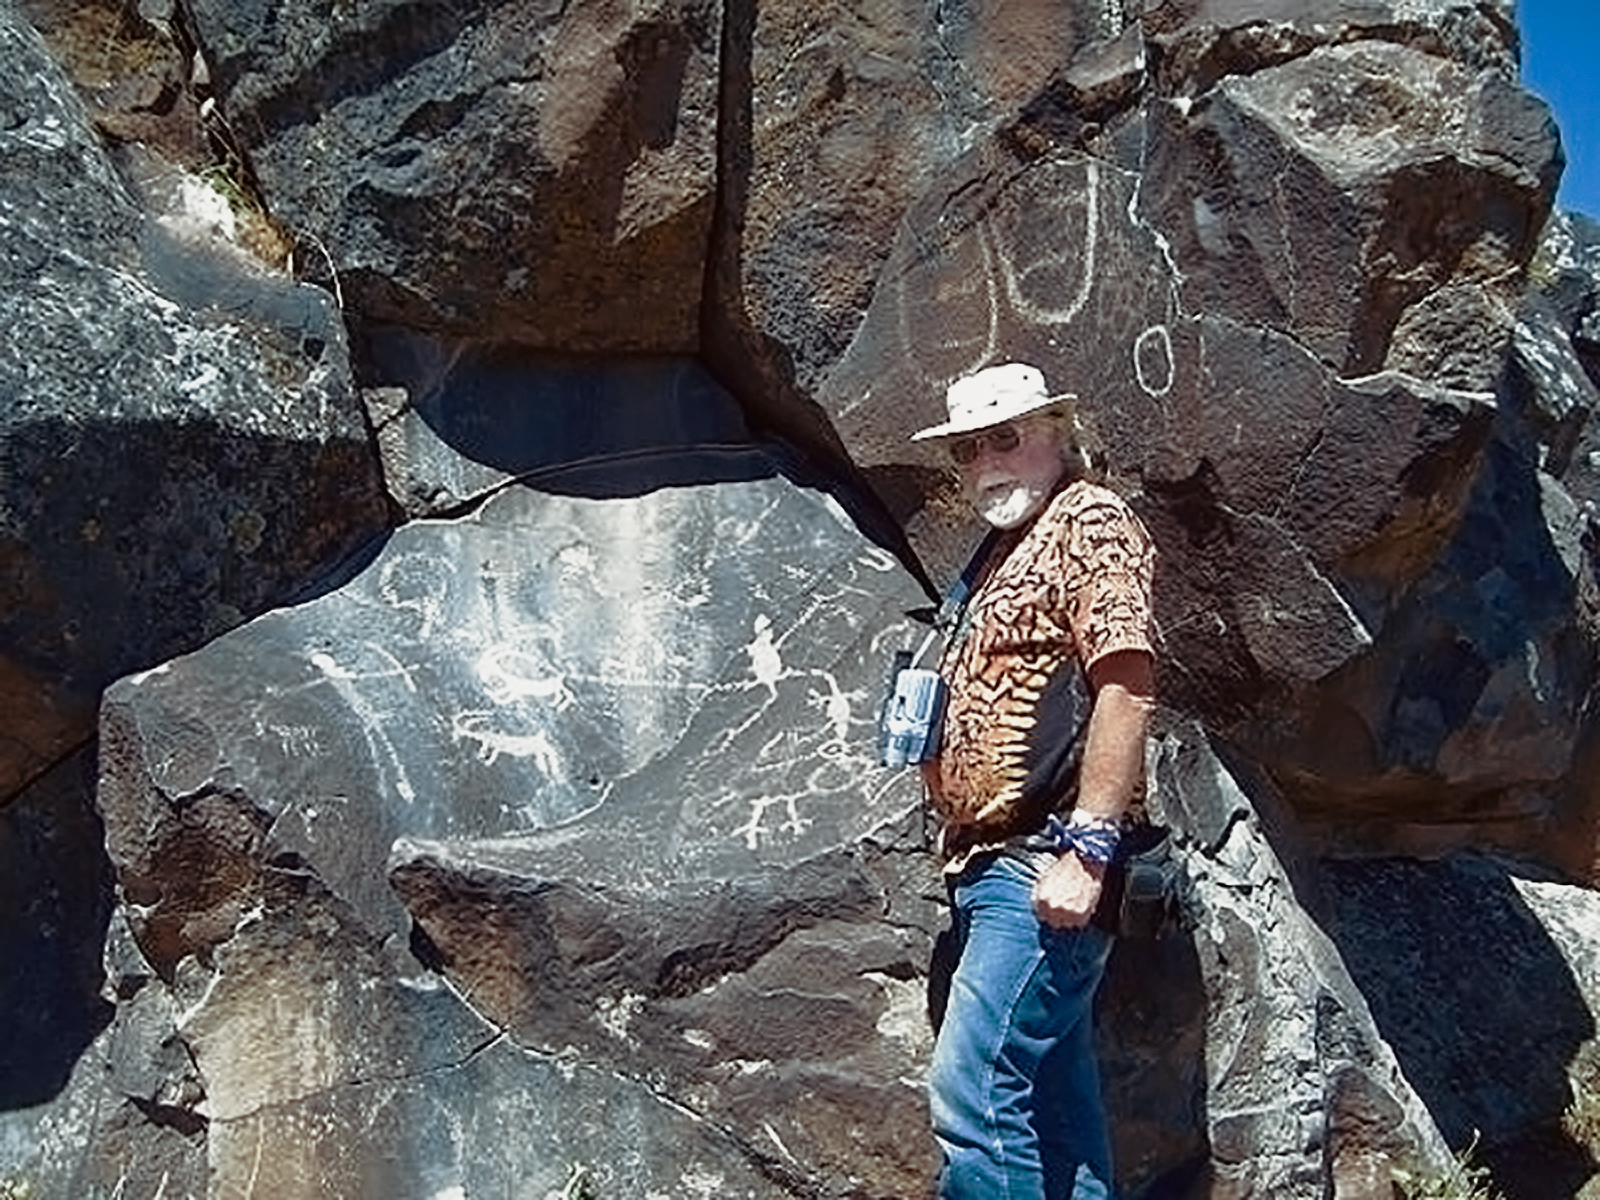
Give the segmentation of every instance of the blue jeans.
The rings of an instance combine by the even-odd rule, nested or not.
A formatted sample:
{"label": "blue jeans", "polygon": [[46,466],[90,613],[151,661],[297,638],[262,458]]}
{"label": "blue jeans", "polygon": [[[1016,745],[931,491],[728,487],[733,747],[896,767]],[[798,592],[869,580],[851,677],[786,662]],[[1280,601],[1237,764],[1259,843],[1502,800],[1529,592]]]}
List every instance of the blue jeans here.
{"label": "blue jeans", "polygon": [[1071,931],[1047,928],[1034,914],[1030,897],[1035,878],[1055,855],[1008,852],[978,856],[956,880],[952,889],[954,926],[960,954],[933,1057],[929,1083],[934,1134],[944,1155],[938,1194],[946,1200],[1097,1200],[1111,1196],[1111,1155],[1095,1056],[1091,1007],[1110,947],[1110,936],[1095,927]]}

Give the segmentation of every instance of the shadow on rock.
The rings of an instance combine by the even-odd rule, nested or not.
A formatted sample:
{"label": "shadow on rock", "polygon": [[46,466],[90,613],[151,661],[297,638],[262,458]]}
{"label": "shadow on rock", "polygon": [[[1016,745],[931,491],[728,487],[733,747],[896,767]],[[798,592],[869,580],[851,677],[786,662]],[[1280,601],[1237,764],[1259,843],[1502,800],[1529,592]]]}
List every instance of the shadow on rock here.
{"label": "shadow on rock", "polygon": [[411,409],[439,440],[463,457],[548,493],[598,499],[639,496],[666,486],[757,480],[774,475],[772,461],[754,444],[736,404],[693,359],[652,356],[600,359],[539,353],[508,345],[466,347],[438,342],[407,331],[389,330],[371,335],[367,348],[382,376],[407,389]]}
{"label": "shadow on rock", "polygon": [[112,1008],[100,997],[101,955],[112,904],[112,871],[102,844],[101,824],[93,809],[94,750],[90,748],[55,768],[0,812],[0,960],[8,964],[0,976],[0,1113],[31,1107],[51,1100],[64,1088],[79,1057],[110,1020]]}
{"label": "shadow on rock", "polygon": [[926,587],[898,525],[866,482],[846,464],[751,429],[745,407],[698,358],[666,355],[608,356],[551,354],[512,344],[450,341],[394,326],[369,323],[358,335],[357,354],[369,386],[365,394],[393,498],[411,517],[456,517],[514,480],[544,494],[590,499],[638,498],[663,488],[757,481],[781,476],[792,483],[828,493],[841,505],[866,537],[901,560]]}
{"label": "shadow on rock", "polygon": [[1489,1166],[1509,1200],[1534,1200],[1571,1196],[1595,1169],[1588,1155],[1560,1131],[1560,1117],[1569,1104],[1568,1064],[1596,1032],[1593,1017],[1574,979],[1573,968],[1521,892],[1522,874],[1497,860],[1469,854],[1444,861],[1332,861],[1325,864],[1331,918],[1328,929],[1403,1069],[1451,1145],[1459,1148],[1481,1138],[1477,1157]]}

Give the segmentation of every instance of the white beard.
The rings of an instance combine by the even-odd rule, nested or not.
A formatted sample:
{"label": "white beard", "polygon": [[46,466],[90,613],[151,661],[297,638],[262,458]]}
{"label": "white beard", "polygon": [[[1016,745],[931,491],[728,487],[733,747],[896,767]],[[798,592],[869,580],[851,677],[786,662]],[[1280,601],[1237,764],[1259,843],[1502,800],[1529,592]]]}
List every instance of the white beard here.
{"label": "white beard", "polygon": [[1039,512],[1048,498],[1050,489],[1032,486],[1022,481],[1010,481],[983,488],[974,499],[974,504],[981,517],[992,526],[1004,530],[1016,528]]}

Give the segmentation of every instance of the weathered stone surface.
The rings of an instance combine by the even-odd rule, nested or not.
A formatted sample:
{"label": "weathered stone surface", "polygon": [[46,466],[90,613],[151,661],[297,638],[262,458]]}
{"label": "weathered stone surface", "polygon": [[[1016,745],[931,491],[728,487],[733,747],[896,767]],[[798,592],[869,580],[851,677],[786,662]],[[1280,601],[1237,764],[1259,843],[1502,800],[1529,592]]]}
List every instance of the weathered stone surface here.
{"label": "weathered stone surface", "polygon": [[226,120],[251,161],[270,209],[331,265],[351,305],[366,316],[562,350],[693,352],[715,177],[716,87],[721,8],[702,0],[571,6],[540,0],[483,1],[426,8],[396,1],[332,8],[308,2],[265,7],[202,0],[190,9]]}
{"label": "weathered stone surface", "polygon": [[752,5],[753,17],[731,43],[739,61],[726,65],[738,75],[728,95],[734,134],[722,152],[741,166],[735,188],[725,195],[719,246],[729,273],[707,338],[714,342],[734,326],[783,347],[786,362],[765,382],[811,394],[846,347],[869,307],[903,214],[957,157],[1019,110],[1079,50],[1121,33],[1125,20],[1116,6],[1057,0],[1028,0],[998,9],[962,5],[940,8],[900,0],[868,7],[792,2]]}
{"label": "weathered stone surface", "polygon": [[[504,457],[564,454],[567,470],[537,473],[545,492],[506,486],[467,518],[415,522],[394,533],[372,564],[335,593],[258,620],[179,662],[120,682],[105,697],[101,793],[111,851],[141,950],[175,989],[205,1100],[196,1110],[241,1137],[250,1114],[293,1109],[357,1084],[439,1070],[470,1055],[477,1027],[437,984],[422,986],[407,944],[411,920],[385,879],[392,842],[402,863],[425,841],[437,847],[395,876],[426,937],[416,947],[428,963],[453,966],[470,1002],[531,1049],[601,1062],[731,1133],[753,1166],[784,1179],[878,1179],[870,1194],[893,1195],[928,1169],[918,1091],[903,1081],[909,1042],[924,1041],[917,962],[925,961],[935,906],[907,888],[898,856],[869,871],[861,841],[916,812],[914,783],[873,765],[874,709],[888,652],[916,636],[903,611],[925,599],[889,556],[861,538],[835,503],[791,484],[739,429],[733,403],[690,366],[549,369],[541,378],[547,422],[501,431]],[[652,443],[672,485],[640,492],[635,452],[596,456],[586,431],[600,403],[627,429],[630,407],[666,394],[694,397],[699,419]],[[495,864],[484,838],[544,849],[539,878],[485,916],[476,863]],[[329,1160],[362,1162],[358,1133],[327,1115]],[[876,1128],[874,1090],[907,1096],[900,1125]],[[553,923],[552,955],[528,954]],[[523,1170],[556,1169],[533,1148]],[[837,987],[821,986],[820,965],[831,963]],[[659,991],[666,1016],[641,1003]]]}
{"label": "weathered stone surface", "polygon": [[[673,1197],[784,1195],[727,1135],[636,1081],[574,1061],[519,1050],[467,1008],[435,979],[363,973],[357,997],[330,987],[330,976],[363,970],[360,953],[341,970],[338,959],[362,940],[346,925],[342,944],[291,965],[313,967],[310,975],[232,978],[226,966],[195,996],[148,976],[122,978],[119,1020],[80,1060],[70,1087],[52,1104],[0,1115],[0,1177],[34,1197],[160,1197],[188,1200],[231,1194],[267,1194],[289,1198],[381,1195],[420,1200],[455,1194],[557,1195],[580,1170],[590,1191]],[[332,1049],[343,1067],[350,1046],[402,1031],[424,1014],[432,1028],[433,1061],[396,1074],[369,1060],[360,1076],[332,1078],[307,1049]],[[166,1046],[180,1063],[154,1064],[163,1083],[155,1101],[127,1088],[144,1084],[128,1068],[128,1047]],[[292,944],[246,931],[228,953],[290,967],[279,955]],[[222,1066],[238,1067],[251,1092],[203,1099],[195,1112],[199,1079],[227,1079]],[[188,1059],[191,1035],[223,1034],[195,1064]],[[341,925],[334,909],[313,907],[323,935]],[[365,1018],[357,1034],[338,1024],[358,1012]],[[249,1003],[233,986],[242,981],[250,987]]]}
{"label": "weathered stone surface", "polygon": [[[440,964],[476,1006],[524,1046],[573,1055],[646,1080],[732,1134],[774,1173],[819,1191],[889,1197],[920,1194],[934,1167],[920,1088],[931,1044],[921,976],[930,951],[930,911],[908,928],[881,922],[882,914],[907,902],[888,893],[907,882],[866,854],[834,853],[754,876],[670,879],[641,868],[641,848],[600,820],[519,845],[437,848],[400,842],[391,879],[439,955]],[[594,843],[592,857],[573,850],[574,840]],[[601,870],[602,855],[626,870]]]}
{"label": "weathered stone surface", "polygon": [[69,77],[84,100],[96,128],[115,141],[142,144],[193,170],[210,162],[203,124],[191,84],[193,70],[182,45],[172,0],[145,0],[144,4],[126,5],[110,0],[16,0],[21,13],[43,36],[54,59]]}
{"label": "weathered stone surface", "polygon": [[1146,6],[1142,24],[1158,65],[1159,87],[1164,94],[1193,96],[1205,92],[1227,75],[1243,74],[1305,55],[1316,48],[1381,38],[1437,56],[1452,58],[1475,70],[1487,70],[1514,79],[1520,54],[1512,4],[1505,0],[1257,0],[1166,0]]}
{"label": "weathered stone surface", "polygon": [[1281,809],[1263,778],[1228,767],[1197,727],[1176,722],[1156,737],[1150,755],[1154,811],[1178,831],[1178,851],[1186,871],[1187,911],[1206,989],[1207,1120],[1212,1194],[1317,1197],[1335,1180],[1344,1194],[1388,1197],[1392,1167],[1437,1171],[1448,1162],[1448,1150],[1423,1099],[1413,1089],[1410,1063],[1398,1061],[1362,990],[1341,957],[1345,944],[1335,945],[1302,907],[1302,897],[1317,886],[1316,866],[1297,854],[1285,864],[1272,842],[1291,850],[1293,839],[1258,814],[1259,802]]}
{"label": "weathered stone surface", "polygon": [[1560,164],[1554,127],[1543,104],[1493,74],[1473,75],[1456,64],[1389,43],[1365,42],[1322,49],[1249,76],[1230,76],[1193,104],[1164,104],[1154,110],[1146,188],[1140,198],[1168,236],[1182,268],[1184,307],[1287,332],[1341,374],[1360,375],[1382,368],[1393,329],[1406,308],[1460,277],[1494,281],[1528,260],[1544,219]]}
{"label": "weathered stone surface", "polygon": [[287,596],[383,526],[387,517],[350,380],[342,326],[325,293],[281,279],[241,276],[234,264],[177,242],[142,217],[91,131],[83,108],[34,33],[10,8],[0,11],[0,160],[1,317],[10,333],[0,351],[0,708],[0,796],[5,796],[90,735],[99,690],[116,676],[182,652]]}
{"label": "weathered stone surface", "polygon": [[1460,855],[1441,861],[1328,862],[1324,866],[1331,935],[1372,1007],[1372,1015],[1409,1079],[1453,1146],[1479,1138],[1479,1157],[1521,1195],[1570,1195],[1596,1172],[1591,1147],[1576,1146],[1561,1130],[1561,1117],[1591,1081],[1580,1077],[1584,1056],[1593,1054],[1597,1000],[1593,939],[1600,929],[1594,892],[1565,885],[1530,867],[1477,855]]}

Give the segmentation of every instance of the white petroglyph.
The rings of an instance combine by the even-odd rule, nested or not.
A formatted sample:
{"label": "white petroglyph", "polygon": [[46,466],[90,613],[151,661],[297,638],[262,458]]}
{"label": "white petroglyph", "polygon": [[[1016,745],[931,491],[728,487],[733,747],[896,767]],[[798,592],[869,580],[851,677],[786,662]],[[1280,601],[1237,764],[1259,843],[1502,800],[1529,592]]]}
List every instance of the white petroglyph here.
{"label": "white petroglyph", "polygon": [[898,560],[888,551],[876,546],[870,546],[865,548],[856,560],[865,568],[882,573],[888,573],[902,569]]}
{"label": "white petroglyph", "polygon": [[[312,758],[319,757],[323,752],[317,729],[309,726],[270,726],[270,732],[276,737],[280,751],[285,757]],[[268,729],[258,727],[258,736],[264,736]]]}
{"label": "white petroglyph", "polygon": [[734,836],[743,836],[747,849],[754,851],[760,847],[762,835],[770,836],[771,832],[763,823],[763,819],[768,809],[780,802],[780,798],[776,797],[759,796],[747,799],[751,811],[749,820],[743,825],[733,830]]}
{"label": "white petroglyph", "polygon": [[847,741],[850,732],[851,702],[850,696],[839,689],[836,679],[832,673],[821,669],[811,672],[827,685],[826,695],[812,688],[807,701],[811,707],[821,709],[835,741]]}
{"label": "white petroglyph", "polygon": [[787,833],[794,837],[798,838],[811,828],[814,823],[810,818],[805,818],[800,815],[798,799],[792,795],[784,798],[788,813],[788,817],[779,827],[780,831]]}
{"label": "white petroglyph", "polygon": [[475,673],[489,696],[497,705],[509,705],[531,700],[560,711],[572,706],[574,698],[567,686],[565,674],[555,670],[549,656],[537,642],[524,645],[492,645],[482,653],[475,664]]}
{"label": "white petroglyph", "polygon": [[412,551],[398,556],[383,564],[377,584],[379,595],[395,609],[415,611],[421,620],[415,636],[418,641],[428,639],[440,621],[450,590],[451,564],[441,557]]}
{"label": "white petroglyph", "polygon": [[612,1037],[625,1042],[632,1042],[629,1026],[634,1015],[644,1006],[646,999],[642,994],[626,993],[619,998],[601,997],[596,1001],[595,1020]]}
{"label": "white petroglyph", "polygon": [[1135,340],[1133,350],[1133,363],[1137,382],[1150,397],[1161,398],[1168,394],[1174,384],[1175,370],[1170,332],[1165,325],[1157,325],[1144,330]]}
{"label": "white petroglyph", "polygon": [[950,246],[926,248],[919,259],[900,276],[895,306],[901,342],[908,359],[915,363],[935,391],[991,362],[997,350],[1000,312],[993,253],[981,228],[976,226],[960,234]]}
{"label": "white petroglyph", "polygon": [[350,711],[358,717],[376,767],[382,775],[387,765],[393,789],[410,804],[415,802],[416,794],[398,754],[384,729],[387,714],[379,710],[357,684],[362,681],[399,675],[412,684],[404,667],[378,672],[355,673],[343,667],[326,651],[314,651],[307,656],[308,660],[336,690]]}
{"label": "white petroglyph", "polygon": [[516,734],[491,727],[489,723],[496,719],[497,714],[484,710],[460,712],[451,718],[452,741],[470,741],[477,744],[477,758],[490,766],[502,755],[514,758],[531,759],[538,770],[553,782],[566,782],[567,776],[563,757],[546,732],[537,728],[530,733]]}
{"label": "white petroglyph", "polygon": [[[1051,236],[1032,254],[1024,253],[1021,229],[1004,239],[997,255],[1004,278],[1008,300],[1017,314],[1037,324],[1066,324],[1078,316],[1086,304],[1095,280],[1099,227],[1100,166],[1093,158],[1085,160],[1082,196],[1084,231],[1081,246],[1065,245],[1055,235],[1065,222],[1078,194],[1072,178],[1077,164],[1064,162],[1030,172],[1025,181],[1030,201],[1021,208],[1027,215],[1027,228],[1048,230]],[[1073,269],[1075,262],[1078,275],[1077,285],[1064,304],[1048,304],[1041,297],[1059,294],[1055,285],[1031,287],[1033,276]],[[1050,209],[1062,210],[1062,219],[1051,219]]]}
{"label": "white petroglyph", "polygon": [[757,614],[754,623],[754,640],[745,648],[751,663],[751,669],[757,684],[768,688],[771,699],[776,700],[777,696],[776,684],[784,674],[781,656],[772,634],[772,621],[766,614]]}

